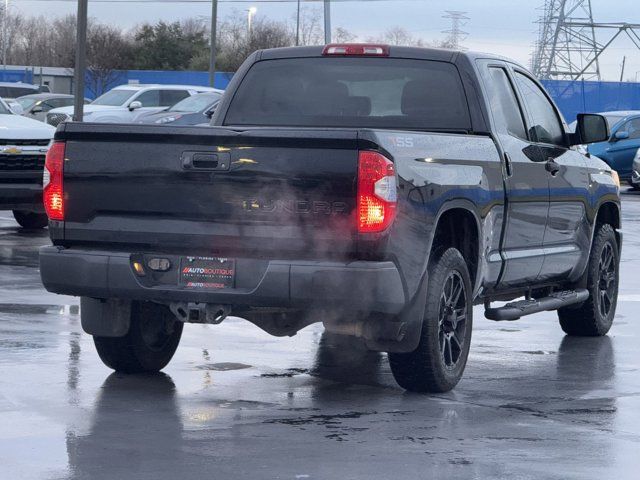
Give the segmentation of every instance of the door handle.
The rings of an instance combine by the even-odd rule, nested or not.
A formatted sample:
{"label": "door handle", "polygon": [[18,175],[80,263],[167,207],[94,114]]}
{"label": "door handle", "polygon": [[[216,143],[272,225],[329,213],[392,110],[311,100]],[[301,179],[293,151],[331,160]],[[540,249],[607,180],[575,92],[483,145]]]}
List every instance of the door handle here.
{"label": "door handle", "polygon": [[561,167],[561,166],[552,159],[548,159],[548,160],[545,165],[545,169],[553,176],[554,176],[560,171]]}
{"label": "door handle", "polygon": [[190,151],[188,152],[183,152],[181,158],[183,168],[187,170],[197,170],[220,171],[228,171],[230,167],[230,154],[227,152],[219,152],[215,153]]}

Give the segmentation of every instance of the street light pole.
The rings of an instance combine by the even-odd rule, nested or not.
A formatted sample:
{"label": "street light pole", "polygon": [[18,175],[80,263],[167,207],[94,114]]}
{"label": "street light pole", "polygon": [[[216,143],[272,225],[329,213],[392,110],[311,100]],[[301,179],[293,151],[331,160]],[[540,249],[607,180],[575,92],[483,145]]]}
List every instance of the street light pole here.
{"label": "street light pole", "polygon": [[86,56],[87,26],[88,4],[88,0],[78,0],[77,19],[76,56],[75,62],[74,77],[75,88],[74,97],[74,111],[73,120],[79,122],[83,121],[84,92],[85,86]]}
{"label": "street light pole", "polygon": [[248,38],[250,42],[252,35],[252,21],[253,15],[257,12],[257,8],[255,7],[251,7],[247,10],[248,14],[248,20],[247,18],[248,24]]}
{"label": "street light pole", "polygon": [[301,0],[297,0],[297,12],[296,33],[296,46],[299,46],[300,42],[300,18]]}
{"label": "street light pole", "polygon": [[217,48],[217,18],[218,0],[212,0],[211,30],[211,36],[210,47],[211,51],[210,55],[209,76],[209,82],[211,87],[215,87],[216,54],[217,56],[216,46]]}
{"label": "street light pole", "polygon": [[330,44],[332,35],[331,34],[331,19],[330,4],[330,0],[324,0],[324,28],[325,44]]}
{"label": "street light pole", "polygon": [[[5,0],[4,10],[3,15],[3,54],[2,52],[3,58],[3,69],[6,70],[7,68],[7,60],[8,26],[8,14],[9,0]],[[2,79],[5,80],[7,79]]]}

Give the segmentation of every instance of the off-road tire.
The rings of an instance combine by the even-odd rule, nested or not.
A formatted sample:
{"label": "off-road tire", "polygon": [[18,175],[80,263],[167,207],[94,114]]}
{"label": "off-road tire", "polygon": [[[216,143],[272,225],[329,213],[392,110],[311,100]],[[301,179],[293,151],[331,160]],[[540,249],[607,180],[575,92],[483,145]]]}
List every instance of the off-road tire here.
{"label": "off-road tire", "polygon": [[130,329],[124,337],[104,337],[94,336],[94,342],[99,356],[105,365],[118,372],[129,373],[157,372],[163,369],[171,360],[179,344],[183,328],[183,323],[176,320],[168,307],[148,302],[133,302],[131,309]]}
{"label": "off-road tire", "polygon": [[48,225],[48,218],[46,214],[19,210],[14,210],[13,215],[16,221],[19,225],[25,229],[33,230],[36,229],[42,229]]}
{"label": "off-road tire", "polygon": [[[427,298],[419,346],[411,353],[389,353],[388,357],[393,375],[398,384],[405,389],[414,392],[431,392],[436,393],[449,391],[455,387],[461,378],[466,365],[471,339],[473,309],[471,280],[465,260],[456,248],[448,248],[434,258],[428,268]],[[460,295],[465,299],[448,307],[452,301],[447,300],[447,290],[450,281],[455,281],[464,287]],[[460,331],[461,321],[452,319],[460,317],[464,314],[464,330]],[[447,339],[451,335],[456,336],[455,340],[451,339],[448,347],[449,355],[447,359]],[[454,356],[458,357],[455,362],[451,362]]]}
{"label": "off-road tire", "polygon": [[[619,282],[619,251],[614,229],[610,224],[603,224],[598,226],[593,243],[586,272],[587,278],[587,288],[590,294],[589,299],[582,304],[574,307],[563,308],[558,311],[559,321],[562,329],[566,334],[574,336],[602,336],[607,334],[611,327],[615,316]],[[607,248],[611,253],[611,260],[613,269],[612,273],[608,273],[604,279],[602,270],[601,272],[603,253]],[[603,287],[609,277],[612,282],[603,298]]]}

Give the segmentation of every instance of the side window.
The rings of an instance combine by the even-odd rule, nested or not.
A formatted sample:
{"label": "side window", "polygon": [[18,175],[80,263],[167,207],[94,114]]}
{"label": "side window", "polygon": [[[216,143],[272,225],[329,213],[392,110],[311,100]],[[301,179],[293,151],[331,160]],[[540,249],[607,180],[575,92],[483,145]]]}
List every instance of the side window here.
{"label": "side window", "polygon": [[66,98],[55,98],[48,101],[52,108],[66,107],[67,106],[73,105],[73,98],[68,99]]}
{"label": "side window", "polygon": [[489,67],[490,82],[488,89],[490,107],[493,113],[497,128],[506,133],[527,141],[527,137],[525,125],[515,92],[504,68],[497,67]]}
{"label": "side window", "polygon": [[184,99],[190,96],[189,92],[184,90],[160,90],[160,102],[162,106],[172,106]]}
{"label": "side window", "polygon": [[627,132],[629,135],[629,139],[640,139],[640,118],[630,120],[618,130],[622,132]]}
{"label": "side window", "polygon": [[160,99],[160,90],[150,90],[145,92],[138,96],[135,100],[141,102],[143,107],[156,107],[161,106]]}
{"label": "side window", "polygon": [[532,140],[542,143],[561,145],[564,143],[564,134],[563,129],[556,112],[553,106],[539,86],[528,77],[519,72],[515,72],[515,78],[528,111],[531,117],[532,124],[529,133]]}

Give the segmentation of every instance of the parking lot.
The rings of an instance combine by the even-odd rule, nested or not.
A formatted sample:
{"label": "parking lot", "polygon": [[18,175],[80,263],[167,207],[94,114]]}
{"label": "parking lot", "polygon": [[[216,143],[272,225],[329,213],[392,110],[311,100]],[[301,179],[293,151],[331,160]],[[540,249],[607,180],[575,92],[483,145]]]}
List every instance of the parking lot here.
{"label": "parking lot", "polygon": [[638,465],[640,410],[640,325],[636,320],[640,299],[637,252],[640,245],[640,194],[626,192],[623,196],[624,241],[620,298],[617,317],[610,335],[602,338],[568,338],[559,329],[555,313],[541,313],[514,323],[495,323],[485,320],[478,307],[470,358],[464,379],[452,393],[426,396],[406,393],[394,384],[385,356],[366,352],[360,345],[324,333],[320,325],[311,326],[290,339],[274,339],[247,322],[232,318],[217,326],[187,325],[177,356],[163,374],[151,376],[126,376],[112,373],[99,361],[90,337],[81,332],[78,299],[47,294],[39,281],[37,247],[48,242],[46,231],[34,233],[20,231],[8,212],[0,214],[0,444],[0,478],[9,479],[240,478],[524,478],[634,478]]}

